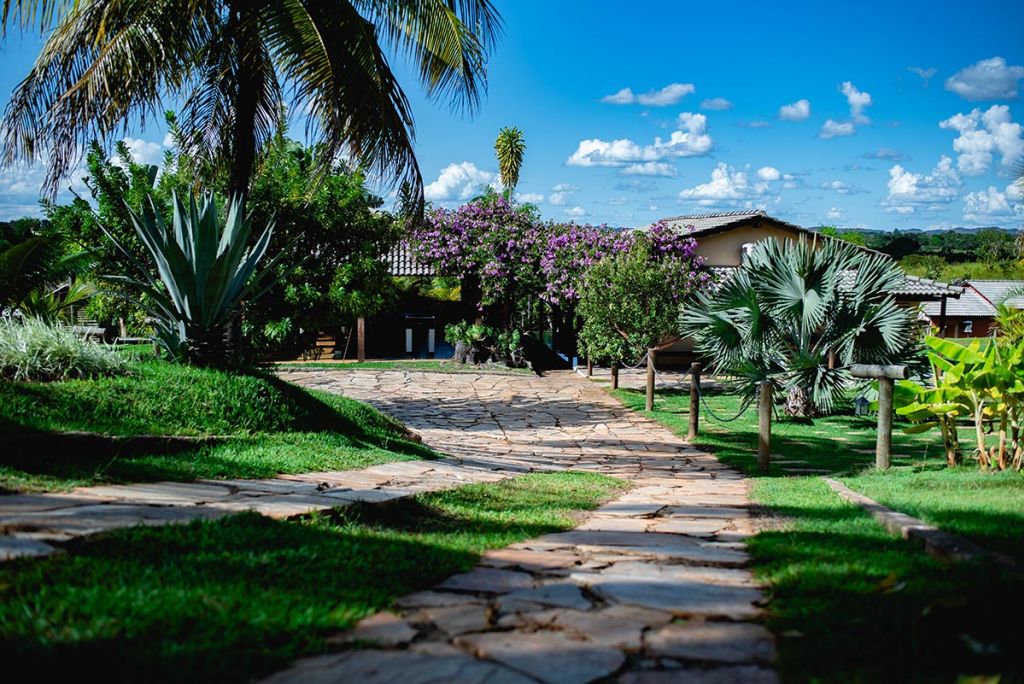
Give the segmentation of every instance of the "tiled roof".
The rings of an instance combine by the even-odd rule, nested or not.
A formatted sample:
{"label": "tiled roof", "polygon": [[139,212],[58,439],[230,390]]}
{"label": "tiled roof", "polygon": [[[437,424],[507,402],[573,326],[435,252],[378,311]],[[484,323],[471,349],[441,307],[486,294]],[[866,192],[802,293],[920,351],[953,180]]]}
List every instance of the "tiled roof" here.
{"label": "tiled roof", "polygon": [[759,217],[767,217],[767,213],[762,210],[751,211],[739,211],[677,216],[664,219],[665,222],[673,226],[682,227],[692,227],[691,234],[697,234],[754,218]]}
{"label": "tiled roof", "polygon": [[[960,297],[965,288],[952,286],[932,280],[923,279],[908,275],[905,278],[904,287],[897,289],[894,293],[897,298],[913,300],[926,297],[940,297],[944,295],[950,298],[950,302],[955,301],[955,297]],[[730,277],[737,267],[720,267],[712,267],[713,272],[721,279]],[[851,286],[853,282],[853,272],[845,272],[843,281],[847,286]],[[938,308],[938,302],[929,302],[926,307],[933,305]]]}
{"label": "tiled roof", "polygon": [[384,258],[388,266],[390,276],[430,276],[434,275],[433,269],[428,265],[418,261],[414,256],[408,244],[403,240],[390,251]]}
{"label": "tiled roof", "polygon": [[[946,315],[956,317],[992,317],[995,313],[995,307],[973,289],[967,286],[959,299],[948,299],[946,307]],[[926,314],[933,318],[938,318],[941,314],[941,301],[926,302],[923,307]]]}
{"label": "tiled roof", "polygon": [[916,297],[939,297],[946,296],[952,298],[957,298],[963,293],[965,288],[951,285],[930,279],[907,275],[905,283],[905,288],[897,294],[912,299]]}
{"label": "tiled roof", "polygon": [[1017,308],[1024,308],[1024,296],[1018,296],[1007,299],[1007,295],[1013,290],[1024,290],[1024,280],[972,280],[967,283],[979,294],[994,305],[1000,303],[1005,299],[1009,306]]}

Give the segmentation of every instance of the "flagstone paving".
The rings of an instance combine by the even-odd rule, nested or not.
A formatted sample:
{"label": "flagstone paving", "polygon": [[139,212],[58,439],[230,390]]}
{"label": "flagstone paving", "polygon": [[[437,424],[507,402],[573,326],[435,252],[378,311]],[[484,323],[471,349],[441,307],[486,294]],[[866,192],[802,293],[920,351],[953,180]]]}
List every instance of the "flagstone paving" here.
{"label": "flagstone paving", "polygon": [[268,682],[558,682],[775,682],[773,637],[758,623],[762,593],[749,571],[742,541],[755,532],[743,477],[640,414],[629,411],[594,384],[569,371],[543,377],[437,373],[303,370],[280,373],[289,381],[367,401],[406,424],[445,457],[441,460],[392,463],[355,471],[284,476],[276,479],[139,484],[84,488],[64,494],[0,496],[0,557],[46,554],[73,537],[130,525],[165,524],[250,510],[281,518],[358,501],[380,501],[472,482],[495,481],[529,471],[584,470],[629,479],[634,488],[590,514],[575,530],[544,536],[485,554],[477,568],[396,601],[394,611],[365,618],[353,631],[329,639],[333,653],[300,661]]}
{"label": "flagstone paving", "polygon": [[592,513],[573,531],[551,534],[486,553],[476,568],[395,601],[394,610],[365,618],[353,630],[330,639],[334,652],[302,661],[265,681],[269,684],[328,682],[543,682],[572,684],[596,681],[644,682],[776,682],[774,637],[759,623],[763,593],[749,571],[742,541],[755,532],[755,522],[749,513],[746,483],[741,476],[643,416],[628,411],[593,384],[568,372],[535,379],[464,375],[433,381],[414,373],[303,373],[285,374],[290,381],[367,401],[406,423],[435,448],[465,462],[528,470],[589,469],[629,479],[635,488]]}

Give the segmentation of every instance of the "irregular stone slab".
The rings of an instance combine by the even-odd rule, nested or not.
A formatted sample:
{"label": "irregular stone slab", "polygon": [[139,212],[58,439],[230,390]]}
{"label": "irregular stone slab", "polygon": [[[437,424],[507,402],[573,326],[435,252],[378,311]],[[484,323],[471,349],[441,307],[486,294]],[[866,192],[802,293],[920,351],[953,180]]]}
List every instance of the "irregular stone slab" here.
{"label": "irregular stone slab", "polygon": [[644,650],[649,655],[676,659],[733,663],[771,663],[775,656],[774,639],[770,632],[761,625],[750,623],[707,622],[692,620],[684,623],[671,623],[647,633],[644,638]]}
{"label": "irregular stone slab", "polygon": [[482,631],[490,627],[492,610],[489,606],[482,604],[462,604],[464,605],[431,608],[427,608],[422,611],[423,616],[450,637],[453,637],[472,632]]}
{"label": "irregular stone slab", "polygon": [[697,563],[737,566],[742,566],[748,562],[748,556],[741,551],[711,547],[693,538],[682,535],[634,532],[610,532],[583,530],[575,530],[571,532],[545,535],[539,539],[544,542],[570,546],[580,551],[596,554],[612,552],[616,553],[667,558]]}
{"label": "irregular stone slab", "polygon": [[584,684],[612,674],[625,662],[625,656],[620,650],[602,646],[555,631],[539,631],[530,633],[514,632],[495,632],[458,637],[454,643],[479,657],[503,663],[551,684]]}
{"label": "irregular stone slab", "polygon": [[501,594],[531,587],[536,583],[529,573],[484,567],[478,567],[468,572],[452,576],[437,586],[440,590]]}
{"label": "irregular stone slab", "polygon": [[719,585],[696,580],[688,580],[679,575],[674,577],[670,572],[639,579],[635,574],[615,574],[612,570],[601,573],[571,575],[570,579],[585,585],[609,602],[646,607],[668,611],[680,617],[725,617],[736,620],[750,619],[758,616],[761,611],[754,603],[761,599],[761,592],[754,587]]}
{"label": "irregular stone slab", "polygon": [[175,505],[179,506],[198,505],[211,501],[220,500],[232,495],[231,489],[227,486],[219,483],[201,482],[157,482],[126,485],[114,485],[80,488],[72,491],[72,495],[95,497],[114,501],[152,505]]}
{"label": "irregular stone slab", "polygon": [[539,551],[512,547],[485,552],[481,560],[481,564],[499,567],[514,567],[531,572],[576,567],[583,563],[583,557],[571,552]]}
{"label": "irregular stone slab", "polygon": [[395,613],[381,612],[363,619],[358,622],[354,628],[341,637],[342,643],[368,643],[385,647],[395,647],[407,644],[417,636],[417,631]]}
{"label": "irregular stone slab", "polygon": [[57,553],[59,549],[38,540],[5,535],[0,538],[0,560],[11,560],[16,558],[39,557]]}
{"label": "irregular stone slab", "polygon": [[589,609],[592,605],[590,601],[584,597],[582,592],[577,585],[569,583],[555,583],[529,589],[516,591],[505,595],[499,601],[499,607],[508,600],[515,601],[525,601],[543,605],[584,610]]}
{"label": "irregular stone slab", "polygon": [[455,593],[432,591],[421,591],[407,595],[396,600],[395,605],[401,608],[441,607],[472,604],[480,604],[484,602],[471,595]]}
{"label": "irregular stone slab", "polygon": [[499,625],[509,627],[530,626],[534,628],[552,628],[571,632],[576,636],[594,643],[632,653],[641,650],[643,630],[666,624],[672,620],[672,615],[667,612],[633,606],[614,605],[599,609],[587,611],[556,609],[510,616],[499,621]]}
{"label": "irregular stone slab", "polygon": [[463,653],[426,653],[413,650],[361,650],[339,655],[333,655],[301,660],[292,668],[264,680],[265,684],[393,684],[397,682],[410,684],[537,684],[535,680],[495,663],[481,661]]}
{"label": "irregular stone slab", "polygon": [[755,666],[723,666],[721,667],[690,667],[679,669],[656,671],[636,671],[623,674],[618,680],[620,684],[778,684],[779,679],[775,672],[766,668]]}

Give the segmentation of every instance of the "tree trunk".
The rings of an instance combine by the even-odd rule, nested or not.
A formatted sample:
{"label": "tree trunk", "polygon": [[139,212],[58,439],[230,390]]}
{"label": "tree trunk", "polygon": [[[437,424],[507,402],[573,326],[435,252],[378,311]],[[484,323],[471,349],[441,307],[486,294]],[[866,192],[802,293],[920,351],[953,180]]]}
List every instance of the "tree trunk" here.
{"label": "tree trunk", "polygon": [[784,407],[784,410],[787,416],[801,418],[812,418],[817,416],[817,410],[810,397],[809,393],[799,386],[793,386],[788,392]]}
{"label": "tree trunk", "polygon": [[258,56],[262,50],[256,18],[249,3],[244,0],[229,0],[228,20],[226,30],[234,46],[238,71],[234,96],[234,122],[231,145],[232,160],[230,169],[229,190],[231,197],[243,197],[247,194],[256,159],[255,121],[258,102],[258,92],[253,80],[263,68]]}

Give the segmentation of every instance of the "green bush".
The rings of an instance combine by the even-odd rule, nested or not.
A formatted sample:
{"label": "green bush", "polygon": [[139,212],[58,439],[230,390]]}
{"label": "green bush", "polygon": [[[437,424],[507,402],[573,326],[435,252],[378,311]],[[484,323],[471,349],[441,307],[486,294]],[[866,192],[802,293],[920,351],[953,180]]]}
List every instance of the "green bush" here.
{"label": "green bush", "polygon": [[127,361],[111,347],[89,341],[65,328],[49,324],[41,320],[31,318],[21,322],[9,319],[0,319],[0,376],[17,381],[48,381],[92,377],[125,373],[128,367]]}

